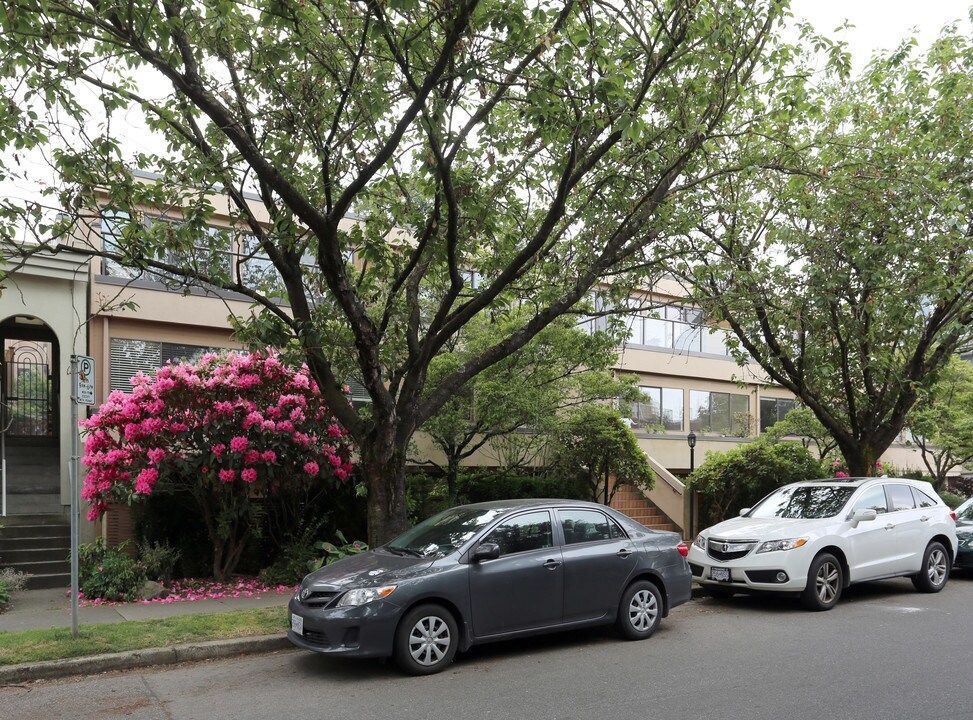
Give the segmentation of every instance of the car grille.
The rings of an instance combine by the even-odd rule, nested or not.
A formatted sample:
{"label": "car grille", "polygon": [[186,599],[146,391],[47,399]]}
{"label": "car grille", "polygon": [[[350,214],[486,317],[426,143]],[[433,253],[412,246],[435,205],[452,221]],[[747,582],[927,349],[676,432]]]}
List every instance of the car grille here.
{"label": "car grille", "polygon": [[340,593],[337,591],[319,591],[311,591],[306,597],[300,599],[301,604],[308,607],[327,607]]}
{"label": "car grille", "polygon": [[754,548],[757,543],[757,540],[730,540],[710,538],[707,545],[707,554],[714,559],[721,561],[727,561],[741,558],[749,554]]}
{"label": "car grille", "polygon": [[689,564],[692,576],[697,577],[701,577],[703,573],[704,567],[697,564],[690,562]]}
{"label": "car grille", "polygon": [[306,630],[302,636],[305,641],[309,643],[320,647],[327,648],[331,646],[331,644],[327,636],[324,632],[310,630]]}

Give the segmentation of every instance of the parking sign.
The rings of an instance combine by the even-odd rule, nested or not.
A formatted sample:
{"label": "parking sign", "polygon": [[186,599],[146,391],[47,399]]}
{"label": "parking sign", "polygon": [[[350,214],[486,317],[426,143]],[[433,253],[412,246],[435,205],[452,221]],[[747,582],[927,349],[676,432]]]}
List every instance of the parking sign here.
{"label": "parking sign", "polygon": [[95,402],[95,362],[94,358],[87,356],[75,356],[76,370],[74,377],[74,395],[76,402],[82,405],[93,405]]}

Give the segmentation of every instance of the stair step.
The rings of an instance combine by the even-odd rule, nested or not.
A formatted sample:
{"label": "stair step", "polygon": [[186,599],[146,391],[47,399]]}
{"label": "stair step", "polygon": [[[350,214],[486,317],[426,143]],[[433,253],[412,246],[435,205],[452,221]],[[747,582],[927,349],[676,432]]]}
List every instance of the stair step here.
{"label": "stair step", "polygon": [[70,522],[69,518],[60,513],[30,514],[23,514],[9,515],[5,517],[0,517],[0,525],[11,527],[19,525],[62,525],[69,526]]}
{"label": "stair step", "polygon": [[6,566],[12,568],[17,571],[29,573],[33,575],[45,575],[70,573],[70,562],[63,558],[59,560],[47,560],[24,562],[17,562],[5,563]]}
{"label": "stair step", "polygon": [[60,537],[26,537],[8,538],[0,537],[0,557],[3,557],[6,552],[28,549],[35,549],[39,550],[48,549],[66,549],[70,547],[70,536],[62,536]]}
{"label": "stair step", "polygon": [[26,581],[26,588],[31,589],[70,588],[71,582],[70,570],[66,573],[53,573],[41,575],[33,575]]}
{"label": "stair step", "polygon": [[70,525],[7,525],[4,522],[5,527],[0,531],[0,535],[5,538],[44,538],[57,537],[70,538]]}
{"label": "stair step", "polygon": [[70,552],[70,547],[64,548],[59,547],[49,548],[37,548],[32,545],[29,547],[24,547],[4,550],[0,555],[0,559],[4,565],[13,565],[21,563],[32,563],[50,561],[64,561]]}

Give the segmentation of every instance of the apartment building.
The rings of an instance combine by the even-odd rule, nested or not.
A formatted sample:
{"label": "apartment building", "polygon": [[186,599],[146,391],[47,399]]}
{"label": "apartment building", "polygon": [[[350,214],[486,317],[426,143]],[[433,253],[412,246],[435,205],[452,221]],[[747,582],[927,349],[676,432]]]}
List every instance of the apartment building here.
{"label": "apartment building", "polygon": [[[8,288],[0,298],[0,330],[3,334],[5,357],[21,357],[23,342],[47,343],[46,369],[51,390],[49,427],[58,428],[44,440],[58,446],[59,477],[56,496],[47,498],[46,511],[59,512],[68,504],[67,468],[70,428],[65,426],[70,398],[59,389],[72,353],[92,355],[97,362],[96,403],[102,402],[112,390],[128,390],[128,379],[138,371],[150,371],[170,361],[191,360],[205,351],[242,348],[232,333],[230,319],[255,312],[246,297],[213,289],[184,287],[173,279],[134,270],[97,257],[89,261],[66,253],[37,259],[16,274],[24,290],[18,296]],[[616,371],[635,374],[644,400],[621,407],[659,479],[648,498],[675,529],[688,530],[689,507],[682,479],[709,454],[738,446],[784,416],[795,404],[787,391],[767,383],[758,365],[739,366],[727,351],[724,329],[711,327],[697,309],[681,304],[678,284],[665,280],[652,288],[648,310],[628,316],[629,340],[619,348]],[[231,231],[229,199],[216,195],[208,199],[216,210],[208,235],[200,240],[200,252],[242,277],[267,270],[268,261],[253,253],[246,235]],[[110,245],[120,243],[119,225],[122,218],[104,195],[100,215],[79,239],[79,244]],[[904,470],[923,467],[917,451],[897,444],[883,458]],[[143,224],[180,222],[179,214],[145,208],[139,219]],[[129,530],[120,514],[96,531],[123,536]],[[417,443],[423,453],[437,452],[420,437]],[[12,489],[30,489],[20,481],[12,481]],[[471,460],[488,464],[488,453]],[[8,398],[16,381],[6,379]],[[15,426],[6,433],[13,448]],[[153,182],[153,175],[142,175],[144,182]]]}

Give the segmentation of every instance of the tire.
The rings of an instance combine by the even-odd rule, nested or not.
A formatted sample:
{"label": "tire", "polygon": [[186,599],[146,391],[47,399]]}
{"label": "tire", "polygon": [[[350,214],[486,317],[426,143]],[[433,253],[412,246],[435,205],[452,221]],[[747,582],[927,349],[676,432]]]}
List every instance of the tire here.
{"label": "tire", "polygon": [[651,636],[658,627],[661,622],[663,608],[661,593],[655,584],[645,579],[632,583],[623,593],[620,600],[616,624],[618,630],[623,637],[630,640],[642,640]]}
{"label": "tire", "polygon": [[927,547],[924,553],[920,572],[912,576],[912,582],[917,590],[924,593],[936,593],[944,588],[949,578],[951,562],[946,548],[939,541],[932,541]]}
{"label": "tire", "polygon": [[456,653],[459,642],[459,635],[457,623],[451,612],[439,605],[425,604],[413,608],[402,619],[396,631],[394,643],[394,659],[401,670],[412,675],[428,675],[440,672],[451,663]]}
{"label": "tire", "polygon": [[814,611],[823,611],[830,610],[839,600],[842,592],[844,580],[842,565],[836,557],[828,553],[822,553],[814,558],[809,568],[807,583],[801,597],[801,603],[806,609]]}
{"label": "tire", "polygon": [[735,594],[735,593],[732,589],[718,586],[708,586],[703,586],[704,593],[711,598],[723,600],[732,598]]}

